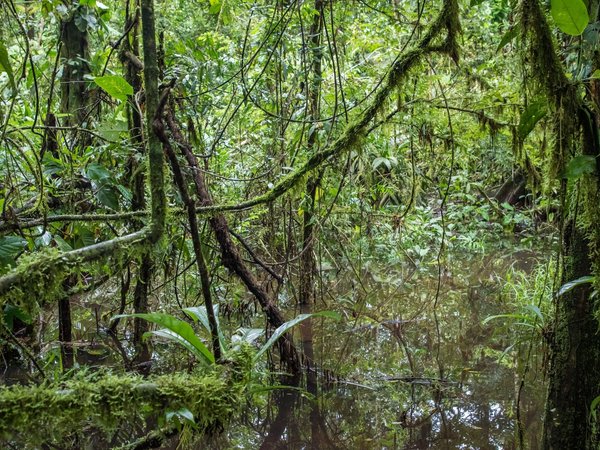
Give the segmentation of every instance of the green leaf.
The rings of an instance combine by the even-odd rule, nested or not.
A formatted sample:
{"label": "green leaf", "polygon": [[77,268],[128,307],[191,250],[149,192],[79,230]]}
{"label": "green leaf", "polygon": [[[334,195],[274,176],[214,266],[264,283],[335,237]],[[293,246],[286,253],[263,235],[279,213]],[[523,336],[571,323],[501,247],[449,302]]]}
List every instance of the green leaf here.
{"label": "green leaf", "polygon": [[113,319],[124,317],[136,317],[156,324],[166,328],[166,330],[159,330],[150,333],[171,339],[179,343],[189,350],[201,362],[207,364],[214,364],[215,360],[213,355],[210,351],[198,337],[192,328],[188,323],[181,320],[172,315],[163,313],[149,313],[145,314],[127,314],[114,316]]}
{"label": "green leaf", "polygon": [[0,238],[0,258],[12,258],[22,251],[25,247],[27,245],[27,241],[22,238],[18,236],[5,236]]}
{"label": "green leaf", "polygon": [[0,238],[0,274],[6,272],[10,267],[16,265],[15,257],[27,247],[27,241],[18,236],[5,236]]}
{"label": "green leaf", "polygon": [[595,157],[588,155],[580,155],[573,158],[567,165],[564,172],[563,177],[570,180],[574,180],[578,179],[585,174],[591,174],[595,172],[596,166],[596,161]]}
{"label": "green leaf", "polygon": [[283,324],[277,328],[269,339],[259,350],[254,359],[256,360],[269,349],[271,348],[278,339],[290,329],[303,321],[312,317],[320,317],[331,318],[335,320],[341,320],[341,317],[339,313],[331,311],[323,311],[311,314],[300,314],[295,318]]}
{"label": "green leaf", "polygon": [[[183,312],[195,322],[200,322],[210,335],[211,331],[210,326],[208,318],[207,310],[205,306],[200,306],[198,307],[194,307],[184,308]],[[218,334],[221,346],[224,350],[226,348],[224,336],[223,336],[219,321],[219,305],[215,303],[214,307],[214,311],[215,319],[217,323]]]}
{"label": "green leaf", "polygon": [[547,111],[546,106],[544,102],[535,102],[530,104],[527,108],[521,115],[519,124],[517,130],[518,135],[522,140],[525,139],[534,128],[537,123],[546,115]]}
{"label": "green leaf", "polygon": [[392,163],[391,162],[388,158],[382,157],[376,157],[373,162],[372,165],[373,170],[377,170],[381,165],[383,165],[388,169],[386,170],[390,171],[392,167]]}
{"label": "green leaf", "polygon": [[8,328],[8,329],[12,331],[14,326],[14,319],[18,319],[27,325],[31,324],[31,316],[19,308],[15,306],[10,304],[6,304],[4,308],[3,314],[4,322]]}
{"label": "green leaf", "polygon": [[76,248],[86,247],[92,245],[96,243],[96,238],[95,234],[92,229],[85,225],[81,224],[75,226],[74,233],[77,237],[76,242]]}
{"label": "green leaf", "polygon": [[513,40],[517,37],[518,33],[518,29],[515,25],[515,27],[511,27],[503,36],[496,50],[496,52],[498,52],[511,42]]}
{"label": "green leaf", "polygon": [[112,184],[104,183],[99,188],[96,194],[98,201],[104,206],[116,211],[119,210],[119,207],[117,191]]}
{"label": "green leaf", "polygon": [[70,251],[74,248],[61,237],[57,235],[54,236],[54,241],[55,241],[59,250],[64,251]]}
{"label": "green leaf", "polygon": [[181,422],[188,422],[195,423],[193,414],[188,408],[182,408],[176,411],[166,411],[166,419],[168,423],[174,419],[172,418],[177,418]]}
{"label": "green leaf", "polygon": [[133,95],[134,91],[133,88],[123,77],[115,75],[106,75],[108,76],[96,77],[94,80],[95,83],[105,91],[112,97],[122,101],[126,101],[129,96]]}
{"label": "green leaf", "polygon": [[582,0],[551,0],[550,11],[555,23],[562,32],[573,36],[577,36],[581,35],[587,26],[589,21],[589,18],[586,5]]}
{"label": "green leaf", "polygon": [[596,280],[594,276],[584,276],[574,280],[570,281],[562,285],[557,293],[557,297],[559,297],[574,289],[575,288],[584,284],[592,283]]}
{"label": "green leaf", "polygon": [[600,79],[600,70],[596,69],[590,76],[591,79]]}
{"label": "green leaf", "polygon": [[88,178],[94,181],[101,181],[110,178],[111,174],[105,167],[100,164],[96,163],[92,163],[87,166],[86,173]]}
{"label": "green leaf", "polygon": [[239,328],[236,334],[232,338],[233,343],[242,342],[250,344],[257,340],[257,339],[263,335],[265,330],[262,328]]}
{"label": "green leaf", "polygon": [[525,306],[525,309],[530,311],[534,313],[535,315],[540,321],[543,324],[545,320],[543,314],[538,306],[533,304],[529,304]]}
{"label": "green leaf", "polygon": [[14,76],[10,62],[8,52],[4,44],[0,41],[0,69],[7,73],[9,79],[10,85],[13,90],[16,90],[16,85],[15,81]]}
{"label": "green leaf", "polygon": [[209,13],[212,14],[219,14],[221,10],[221,7],[222,5],[220,0],[210,0],[210,4]]}

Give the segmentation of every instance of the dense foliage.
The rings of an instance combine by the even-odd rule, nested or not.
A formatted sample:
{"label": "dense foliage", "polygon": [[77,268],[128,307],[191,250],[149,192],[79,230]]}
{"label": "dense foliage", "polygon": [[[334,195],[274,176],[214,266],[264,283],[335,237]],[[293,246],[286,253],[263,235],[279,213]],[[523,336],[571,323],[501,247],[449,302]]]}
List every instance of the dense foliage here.
{"label": "dense foliage", "polygon": [[[598,127],[600,119],[599,3],[594,0],[471,0],[275,1],[6,0],[0,12],[0,66],[0,346],[9,387],[0,388],[0,433],[12,447],[27,441],[26,423],[39,430],[26,445],[78,446],[79,429],[95,429],[106,447],[140,440],[138,449],[162,445],[165,433],[187,439],[226,424],[247,396],[249,410],[261,417],[265,400],[247,386],[276,382],[263,374],[282,371],[303,378],[307,396],[318,395],[317,380],[352,380],[360,386],[375,383],[384,393],[368,405],[414,404],[375,425],[381,446],[418,445],[410,431],[417,427],[446,440],[446,428],[461,415],[444,416],[444,399],[472,395],[462,385],[495,363],[499,374],[514,370],[515,402],[485,409],[473,393],[475,415],[483,414],[490,446],[535,444],[560,449],[575,441],[596,446],[600,359],[595,287],[600,260],[600,179]],[[428,386],[427,396],[389,391],[389,383],[401,380]],[[365,430],[336,434],[345,448],[366,448]],[[123,410],[105,404],[102,382],[124,391]],[[548,373],[546,415],[534,403],[541,390],[532,379]],[[58,426],[46,442],[36,423],[50,415]],[[312,438],[335,449],[325,425],[312,427]],[[140,378],[147,375],[161,395],[139,398],[136,391],[151,382]],[[251,437],[233,434],[227,445],[257,446]],[[516,413],[510,433],[492,429]],[[244,352],[243,376],[229,377]],[[268,449],[277,431],[276,420],[262,445]],[[220,405],[213,418],[204,408],[211,400]],[[311,420],[321,417],[317,402],[309,408]],[[253,357],[247,346],[265,341]],[[49,404],[44,416],[33,417],[44,402]],[[132,424],[117,423],[127,412]],[[77,398],[67,398],[78,382]],[[170,400],[167,390],[181,388]]]}

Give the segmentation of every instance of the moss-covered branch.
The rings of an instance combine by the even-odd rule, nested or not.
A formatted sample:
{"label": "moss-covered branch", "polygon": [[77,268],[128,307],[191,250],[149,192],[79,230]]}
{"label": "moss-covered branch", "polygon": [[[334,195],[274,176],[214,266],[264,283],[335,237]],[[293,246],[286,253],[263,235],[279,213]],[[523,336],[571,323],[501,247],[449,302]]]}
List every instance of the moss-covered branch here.
{"label": "moss-covered branch", "polygon": [[538,0],[522,0],[520,7],[520,23],[523,40],[525,44],[526,60],[531,67],[531,80],[536,88],[545,94],[553,110],[555,121],[554,127],[555,143],[548,162],[548,171],[551,179],[556,177],[564,168],[568,154],[573,152],[573,145],[577,143],[576,135],[579,131],[578,116],[582,103],[575,84],[568,79],[555,47],[553,36],[547,20]]}
{"label": "moss-covered branch", "polygon": [[91,428],[106,436],[119,429],[132,432],[137,421],[150,416],[164,419],[167,412],[180,410],[184,408],[191,412],[198,432],[204,433],[221,428],[239,408],[250,371],[251,353],[246,349],[237,354],[234,361],[226,366],[215,367],[214,372],[206,374],[172,374],[147,378],[132,374],[116,375],[108,373],[80,373],[70,380],[59,383],[53,382],[35,386],[13,386],[0,388],[0,441],[17,443],[21,448],[35,448],[44,442],[64,448],[61,443],[76,435],[83,444]]}
{"label": "moss-covered branch", "polygon": [[[367,133],[369,124],[383,109],[386,101],[395,89],[399,88],[408,75],[421,61],[423,56],[431,52],[443,52],[457,58],[456,35],[458,27],[458,8],[456,0],[446,0],[439,15],[417,43],[414,48],[399,56],[390,69],[384,81],[369,105],[356,120],[347,127],[339,138],[330,145],[312,155],[305,163],[282,179],[268,192],[241,203],[202,206],[195,209],[198,214],[210,214],[218,212],[245,210],[254,206],[271,202],[282,196],[296,185],[311,171],[317,168],[331,158],[345,154],[358,144]],[[164,225],[165,203],[163,181],[163,154],[158,138],[153,131],[152,123],[148,123],[148,132],[150,179],[152,198],[152,220],[150,234],[143,232],[145,236],[154,241],[163,233]],[[0,279],[0,295],[5,294],[14,284],[26,281],[28,273],[33,272],[49,278],[52,271],[52,260],[72,262],[85,255],[82,261],[90,261],[104,255],[114,249],[117,239],[102,244],[62,254],[51,259],[41,259],[34,265],[21,265],[14,271]],[[129,214],[94,216],[71,216],[76,220],[96,220],[102,217],[106,220],[110,217],[127,218],[145,215],[141,210]],[[152,75],[146,82],[147,100],[153,97],[149,89],[152,84]],[[443,31],[448,31],[442,45],[434,45],[436,40],[443,36]],[[152,30],[145,30],[144,39],[153,39]],[[151,59],[153,50],[149,49],[145,58]],[[145,72],[152,71],[152,65],[146,64]],[[152,108],[156,112],[157,104],[147,106],[147,111]],[[150,8],[153,2],[147,0],[143,3]],[[104,252],[98,253],[97,246],[101,246]],[[70,216],[59,216],[63,222]],[[55,218],[45,218],[46,223]],[[158,91],[156,91],[156,102],[158,102]],[[156,143],[159,150],[153,147]],[[156,118],[152,114],[152,122]],[[152,20],[146,16],[146,21]],[[44,267],[44,273],[39,272]],[[146,122],[151,120],[149,115]]]}
{"label": "moss-covered branch", "polygon": [[[242,203],[209,207],[198,208],[197,212],[218,212],[245,209],[261,204],[269,203],[280,197],[301,181],[307,173],[317,168],[332,157],[343,155],[357,145],[367,133],[369,123],[383,110],[386,101],[394,90],[399,88],[410,72],[414,68],[422,61],[424,55],[433,52],[442,52],[457,58],[458,52],[456,40],[456,34],[460,29],[458,18],[458,6],[456,0],[445,0],[441,12],[414,47],[398,57],[390,69],[385,79],[369,105],[358,118],[345,129],[341,136],[330,145],[315,153],[300,167],[282,179],[268,192]],[[448,31],[443,45],[434,45],[435,41],[444,31]]]}
{"label": "moss-covered branch", "polygon": [[59,289],[62,281],[68,275],[69,269],[83,263],[99,259],[123,249],[145,242],[150,237],[150,231],[147,227],[140,231],[96,244],[67,252],[56,252],[50,255],[46,254],[39,255],[33,254],[28,261],[21,264],[9,274],[0,277],[0,295],[3,303],[8,299],[21,303],[22,299],[34,299],[41,296],[50,298],[55,289]]}

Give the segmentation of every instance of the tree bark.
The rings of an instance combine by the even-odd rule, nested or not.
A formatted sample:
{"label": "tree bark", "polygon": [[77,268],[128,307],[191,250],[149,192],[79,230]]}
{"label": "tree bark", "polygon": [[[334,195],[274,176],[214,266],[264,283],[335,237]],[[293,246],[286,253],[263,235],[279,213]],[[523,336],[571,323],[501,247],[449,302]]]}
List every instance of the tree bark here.
{"label": "tree bark", "polygon": [[[596,302],[591,299],[592,288],[588,283],[576,288],[556,299],[556,314],[550,358],[548,394],[544,420],[543,448],[555,450],[578,447],[596,450],[598,442],[593,433],[594,427],[590,420],[590,408],[592,400],[599,395],[600,365],[600,334],[598,334],[598,322],[595,317]],[[570,223],[570,230],[563,243],[566,252],[563,282],[568,282],[590,274],[589,242],[580,230]]]}
{"label": "tree bark", "polygon": [[[276,328],[285,323],[284,317],[266,291],[258,282],[244,262],[237,248],[231,239],[227,222],[223,214],[217,213],[208,220],[214,232],[221,251],[221,257],[223,265],[237,275],[255,297],[265,314],[270,325]],[[197,159],[175,120],[172,110],[168,110],[166,117],[168,126],[175,140],[178,144],[187,162],[192,169],[196,193],[202,206],[208,206],[213,204],[203,173],[200,171]],[[300,369],[300,363],[297,351],[289,333],[285,333],[279,341],[280,354],[282,359],[293,373],[298,373]]]}

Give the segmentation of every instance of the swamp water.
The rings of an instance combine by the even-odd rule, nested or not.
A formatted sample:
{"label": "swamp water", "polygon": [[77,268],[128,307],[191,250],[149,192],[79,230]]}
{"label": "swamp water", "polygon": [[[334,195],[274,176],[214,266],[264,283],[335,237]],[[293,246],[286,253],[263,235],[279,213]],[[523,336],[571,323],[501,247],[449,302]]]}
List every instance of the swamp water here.
{"label": "swamp water", "polygon": [[[532,251],[505,250],[493,254],[473,256],[470,260],[455,257],[440,273],[437,265],[421,268],[411,267],[400,273],[369,265],[361,269],[359,281],[338,280],[324,297],[346,293],[336,301],[343,304],[344,319],[340,322],[317,319],[311,324],[313,340],[304,338],[304,346],[314,353],[314,367],[300,388],[287,389],[283,386],[294,382],[284,378],[279,381],[283,385],[267,394],[255,394],[255,401],[210,448],[218,449],[496,449],[537,448],[541,427],[545,386],[541,370],[542,360],[539,339],[527,340],[505,352],[514,342],[516,332],[530,333],[527,327],[499,318],[483,323],[487,317],[509,312],[511,292],[507,280],[517,273],[529,275],[540,258]],[[517,346],[532,356],[525,362],[515,355]]]}
{"label": "swamp water", "polygon": [[[541,429],[544,389],[540,339],[526,339],[538,329],[518,326],[519,320],[498,318],[485,322],[486,317],[514,311],[514,292],[526,277],[535,277],[534,265],[543,259],[537,252],[509,247],[492,252],[458,256],[450,253],[439,267],[435,257],[398,268],[381,263],[381,258],[361,261],[358,267],[323,267],[317,310],[335,310],[341,313],[343,320],[314,319],[293,331],[307,354],[313,355],[308,375],[299,383],[281,376],[277,386],[252,388],[252,399],[221,434],[203,442],[188,441],[184,432],[181,441],[171,440],[162,448],[251,449],[517,449],[522,444],[535,450]],[[157,342],[159,372],[169,367],[169,359],[181,354]],[[93,438],[91,448],[112,448]],[[300,311],[289,310],[285,316],[294,318]],[[137,431],[152,429],[152,422]],[[539,299],[533,298],[525,302],[535,304]]]}

